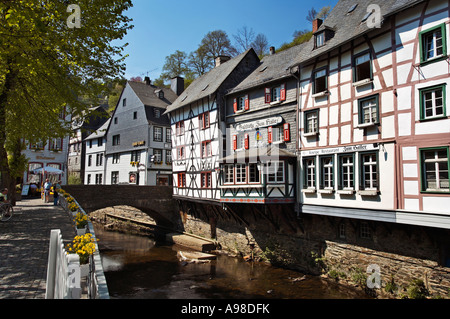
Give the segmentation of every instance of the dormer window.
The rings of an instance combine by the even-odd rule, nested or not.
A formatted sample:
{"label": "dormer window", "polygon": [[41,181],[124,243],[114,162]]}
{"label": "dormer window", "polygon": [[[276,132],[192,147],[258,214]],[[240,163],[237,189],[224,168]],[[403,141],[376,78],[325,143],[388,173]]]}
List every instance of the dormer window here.
{"label": "dormer window", "polygon": [[155,92],[157,95],[159,99],[164,99],[164,94],[163,90],[159,89],[160,90],[156,90]]}
{"label": "dormer window", "polygon": [[323,31],[321,32],[316,34],[315,37],[315,48],[318,48],[324,45],[325,43],[325,31]]}

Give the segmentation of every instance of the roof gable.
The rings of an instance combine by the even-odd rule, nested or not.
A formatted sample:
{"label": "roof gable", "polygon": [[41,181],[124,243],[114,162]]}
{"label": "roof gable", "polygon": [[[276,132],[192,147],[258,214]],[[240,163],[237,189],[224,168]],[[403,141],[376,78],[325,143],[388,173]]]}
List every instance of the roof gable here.
{"label": "roof gable", "polygon": [[171,112],[182,107],[205,97],[215,94],[224,82],[244,59],[247,55],[253,54],[257,60],[258,59],[256,54],[252,48],[243,53],[216,67],[212,69],[207,73],[196,79],[177,99],[173,104],[168,107],[166,113]]}

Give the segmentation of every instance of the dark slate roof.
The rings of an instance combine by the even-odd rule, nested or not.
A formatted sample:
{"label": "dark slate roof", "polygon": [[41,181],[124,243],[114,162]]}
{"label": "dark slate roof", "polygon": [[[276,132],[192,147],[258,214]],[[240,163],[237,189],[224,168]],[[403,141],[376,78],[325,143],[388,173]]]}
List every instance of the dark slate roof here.
{"label": "dark slate roof", "polygon": [[111,118],[109,118],[104,124],[93,133],[84,139],[87,140],[88,140],[97,138],[105,136],[106,134],[107,129],[111,120]]}
{"label": "dark slate roof", "polygon": [[198,78],[179,96],[177,100],[168,107],[166,113],[171,112],[182,107],[205,97],[215,94],[221,85],[245,57],[253,49],[249,49],[243,53],[212,69],[207,73]]}
{"label": "dark slate roof", "polygon": [[[149,106],[157,107],[165,109],[172,103],[177,99],[177,95],[170,89],[166,88],[160,88],[151,84],[149,85],[143,82],[128,81],[128,83],[133,90],[144,105]],[[164,98],[162,99],[159,98],[158,93],[161,89],[164,93]]]}
{"label": "dark slate roof", "polygon": [[[424,1],[425,0],[340,0],[332,10],[318,30],[319,31],[327,29],[334,31],[334,36],[321,47],[314,50],[314,36],[311,39],[293,62],[292,67],[309,61],[342,45],[371,31],[372,29],[368,27],[366,22],[361,22],[367,13],[367,9],[370,4],[376,4],[380,7],[382,17],[381,21],[394,14]],[[357,3],[357,7],[350,13],[348,13],[349,9]]]}
{"label": "dark slate roof", "polygon": [[286,78],[291,77],[290,65],[293,59],[297,57],[306,45],[306,42],[275,54],[266,56],[262,59],[259,67],[254,70],[251,74],[238,85],[227,93],[231,94],[248,89],[274,81]]}

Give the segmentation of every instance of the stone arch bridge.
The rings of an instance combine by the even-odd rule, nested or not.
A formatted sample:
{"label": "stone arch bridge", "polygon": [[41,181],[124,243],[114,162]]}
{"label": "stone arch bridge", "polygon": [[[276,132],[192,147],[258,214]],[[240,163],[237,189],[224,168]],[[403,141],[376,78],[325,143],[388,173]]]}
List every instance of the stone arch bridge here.
{"label": "stone arch bridge", "polygon": [[177,207],[177,203],[172,197],[172,186],[146,186],[124,185],[65,185],[62,188],[74,197],[87,213],[104,208],[121,205],[126,205],[134,207],[144,212],[154,219],[157,225],[176,230],[181,222]]}

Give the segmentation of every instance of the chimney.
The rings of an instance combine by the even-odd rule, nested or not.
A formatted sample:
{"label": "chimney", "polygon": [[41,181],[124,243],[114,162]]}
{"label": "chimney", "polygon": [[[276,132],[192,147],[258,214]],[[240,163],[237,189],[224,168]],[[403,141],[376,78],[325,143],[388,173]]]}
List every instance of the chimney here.
{"label": "chimney", "polygon": [[180,77],[181,76],[177,76],[171,79],[171,90],[179,97],[184,90],[184,78]]}
{"label": "chimney", "polygon": [[275,52],[275,47],[271,46],[270,49],[270,55],[274,55],[276,51]]}
{"label": "chimney", "polygon": [[215,67],[217,67],[226,62],[230,60],[231,58],[230,56],[226,56],[223,55],[216,57],[215,62]]}
{"label": "chimney", "polygon": [[144,81],[146,84],[147,85],[151,85],[151,81],[149,77],[147,77],[149,76],[145,77]]}
{"label": "chimney", "polygon": [[314,19],[312,23],[313,28],[312,30],[314,34],[319,28],[322,24],[323,22],[324,21],[320,19]]}

